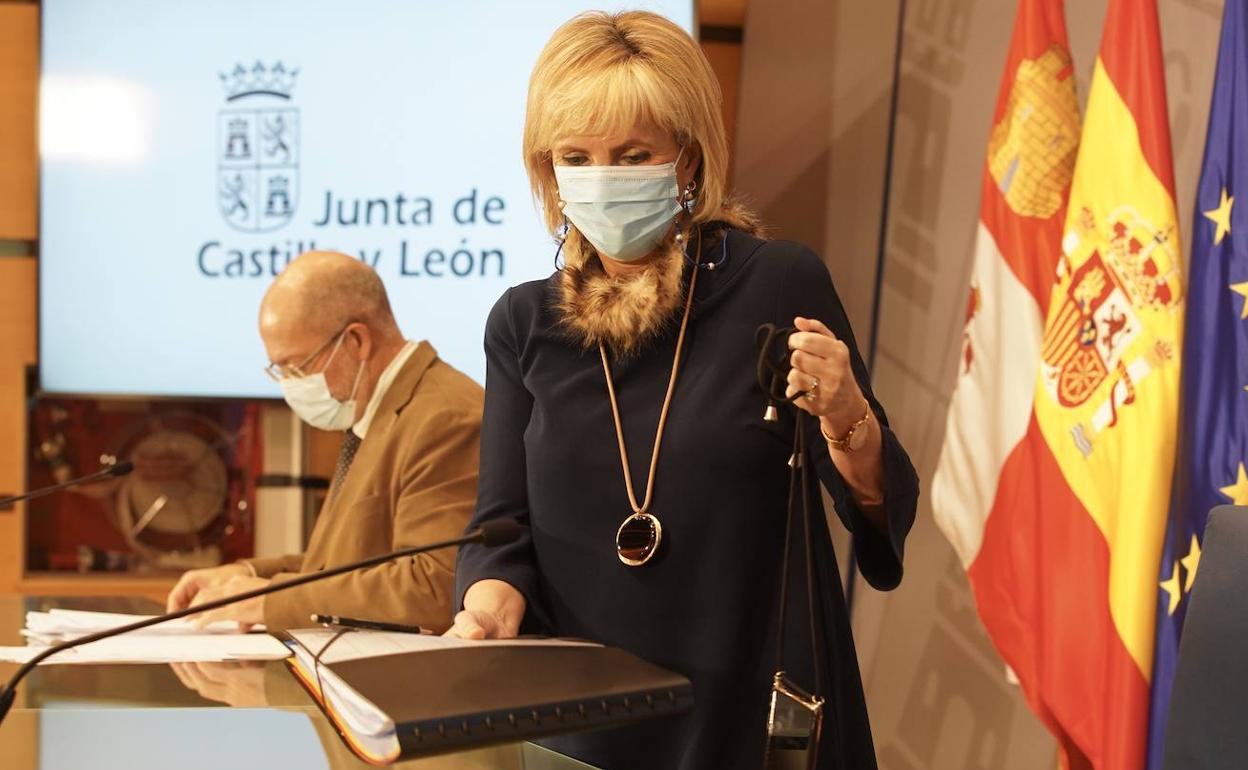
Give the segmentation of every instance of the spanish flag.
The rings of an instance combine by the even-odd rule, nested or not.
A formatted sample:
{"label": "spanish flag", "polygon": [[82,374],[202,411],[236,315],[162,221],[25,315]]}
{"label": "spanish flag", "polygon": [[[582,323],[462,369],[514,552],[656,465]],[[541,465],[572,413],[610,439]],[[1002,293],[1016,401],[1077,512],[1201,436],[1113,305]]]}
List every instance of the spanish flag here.
{"label": "spanish flag", "polygon": [[[1058,109],[1053,86],[1037,87],[1036,67],[1043,71],[1040,39],[1066,54],[1060,1],[1022,0],[989,150],[981,233],[962,363],[932,497],[938,521],[965,563],[982,619],[1003,658],[1016,674],[1031,706],[1058,738],[1064,768],[1140,770],[1145,758],[1158,566],[1166,520],[1175,451],[1183,290],[1162,58],[1155,0],[1110,0],[1069,188],[1062,188],[1060,170],[1074,111]],[[999,171],[993,166],[1000,134],[1006,131],[1020,134],[1012,160]],[[989,232],[1009,271],[981,269],[983,232]],[[1052,189],[1066,194],[1062,214],[1037,204]],[[1043,171],[1042,179],[1012,196],[1015,187]],[[1025,255],[1020,267],[1008,253]]]}

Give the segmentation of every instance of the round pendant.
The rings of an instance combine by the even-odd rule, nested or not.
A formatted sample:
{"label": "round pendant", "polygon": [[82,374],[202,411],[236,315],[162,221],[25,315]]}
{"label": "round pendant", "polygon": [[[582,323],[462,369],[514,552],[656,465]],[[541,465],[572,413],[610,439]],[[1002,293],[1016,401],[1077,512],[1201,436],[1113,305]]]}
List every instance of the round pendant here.
{"label": "round pendant", "polygon": [[634,567],[644,565],[657,553],[662,539],[662,528],[658,519],[650,513],[642,511],[633,514],[624,520],[617,532],[617,555],[623,564]]}

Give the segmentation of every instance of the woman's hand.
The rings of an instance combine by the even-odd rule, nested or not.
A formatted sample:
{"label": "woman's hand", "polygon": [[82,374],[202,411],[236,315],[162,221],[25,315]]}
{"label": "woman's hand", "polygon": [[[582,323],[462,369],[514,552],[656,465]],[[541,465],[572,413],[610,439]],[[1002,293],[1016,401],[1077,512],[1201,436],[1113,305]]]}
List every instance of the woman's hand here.
{"label": "woman's hand", "polygon": [[455,616],[453,626],[444,634],[447,636],[473,640],[514,638],[517,634],[526,609],[526,602],[523,594],[511,585],[502,580],[489,579],[479,581],[470,586],[464,597],[464,609]]}
{"label": "woman's hand", "polygon": [[853,428],[853,438],[846,447],[827,443],[827,450],[858,505],[880,531],[888,534],[888,520],[882,508],[885,486],[881,431],[853,374],[849,349],[820,320],[797,317],[794,322],[797,331],[789,336],[792,368],[789,373],[786,394],[800,408],[818,418],[824,437],[835,437],[843,442]]}
{"label": "woman's hand", "polygon": [[840,340],[819,320],[797,317],[794,322],[797,330],[789,338],[792,366],[788,376],[787,397],[799,396],[795,402],[798,407],[821,419],[831,435],[841,435],[863,415],[866,401],[852,372],[848,347]]}

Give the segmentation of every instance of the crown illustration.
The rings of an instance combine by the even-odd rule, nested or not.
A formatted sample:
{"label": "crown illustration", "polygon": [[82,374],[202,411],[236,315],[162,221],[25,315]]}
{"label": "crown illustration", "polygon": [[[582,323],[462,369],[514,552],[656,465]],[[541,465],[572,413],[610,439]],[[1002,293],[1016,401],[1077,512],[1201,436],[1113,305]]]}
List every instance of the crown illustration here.
{"label": "crown illustration", "polygon": [[241,63],[235,65],[232,71],[219,73],[219,77],[226,92],[227,102],[250,96],[263,95],[289,99],[299,72],[298,68],[288,70],[279,60],[270,67],[258,60],[249,68]]}

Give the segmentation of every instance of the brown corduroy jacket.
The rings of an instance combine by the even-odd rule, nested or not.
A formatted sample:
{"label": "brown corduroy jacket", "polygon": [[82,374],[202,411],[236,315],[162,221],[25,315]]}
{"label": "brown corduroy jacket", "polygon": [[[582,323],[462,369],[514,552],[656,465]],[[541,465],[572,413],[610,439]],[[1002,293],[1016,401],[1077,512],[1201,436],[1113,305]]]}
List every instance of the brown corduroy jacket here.
{"label": "brown corduroy jacket", "polygon": [[[245,560],[259,576],[280,580],[409,546],[458,537],[465,529],[476,499],[483,390],[476,382],[439,359],[431,345],[422,341],[387,390],[341,487],[332,488],[314,527],[306,553]],[[264,622],[270,631],[311,626],[309,615],[317,613],[419,625],[441,633],[450,626],[456,549],[448,548],[364,569],[266,596]]]}

